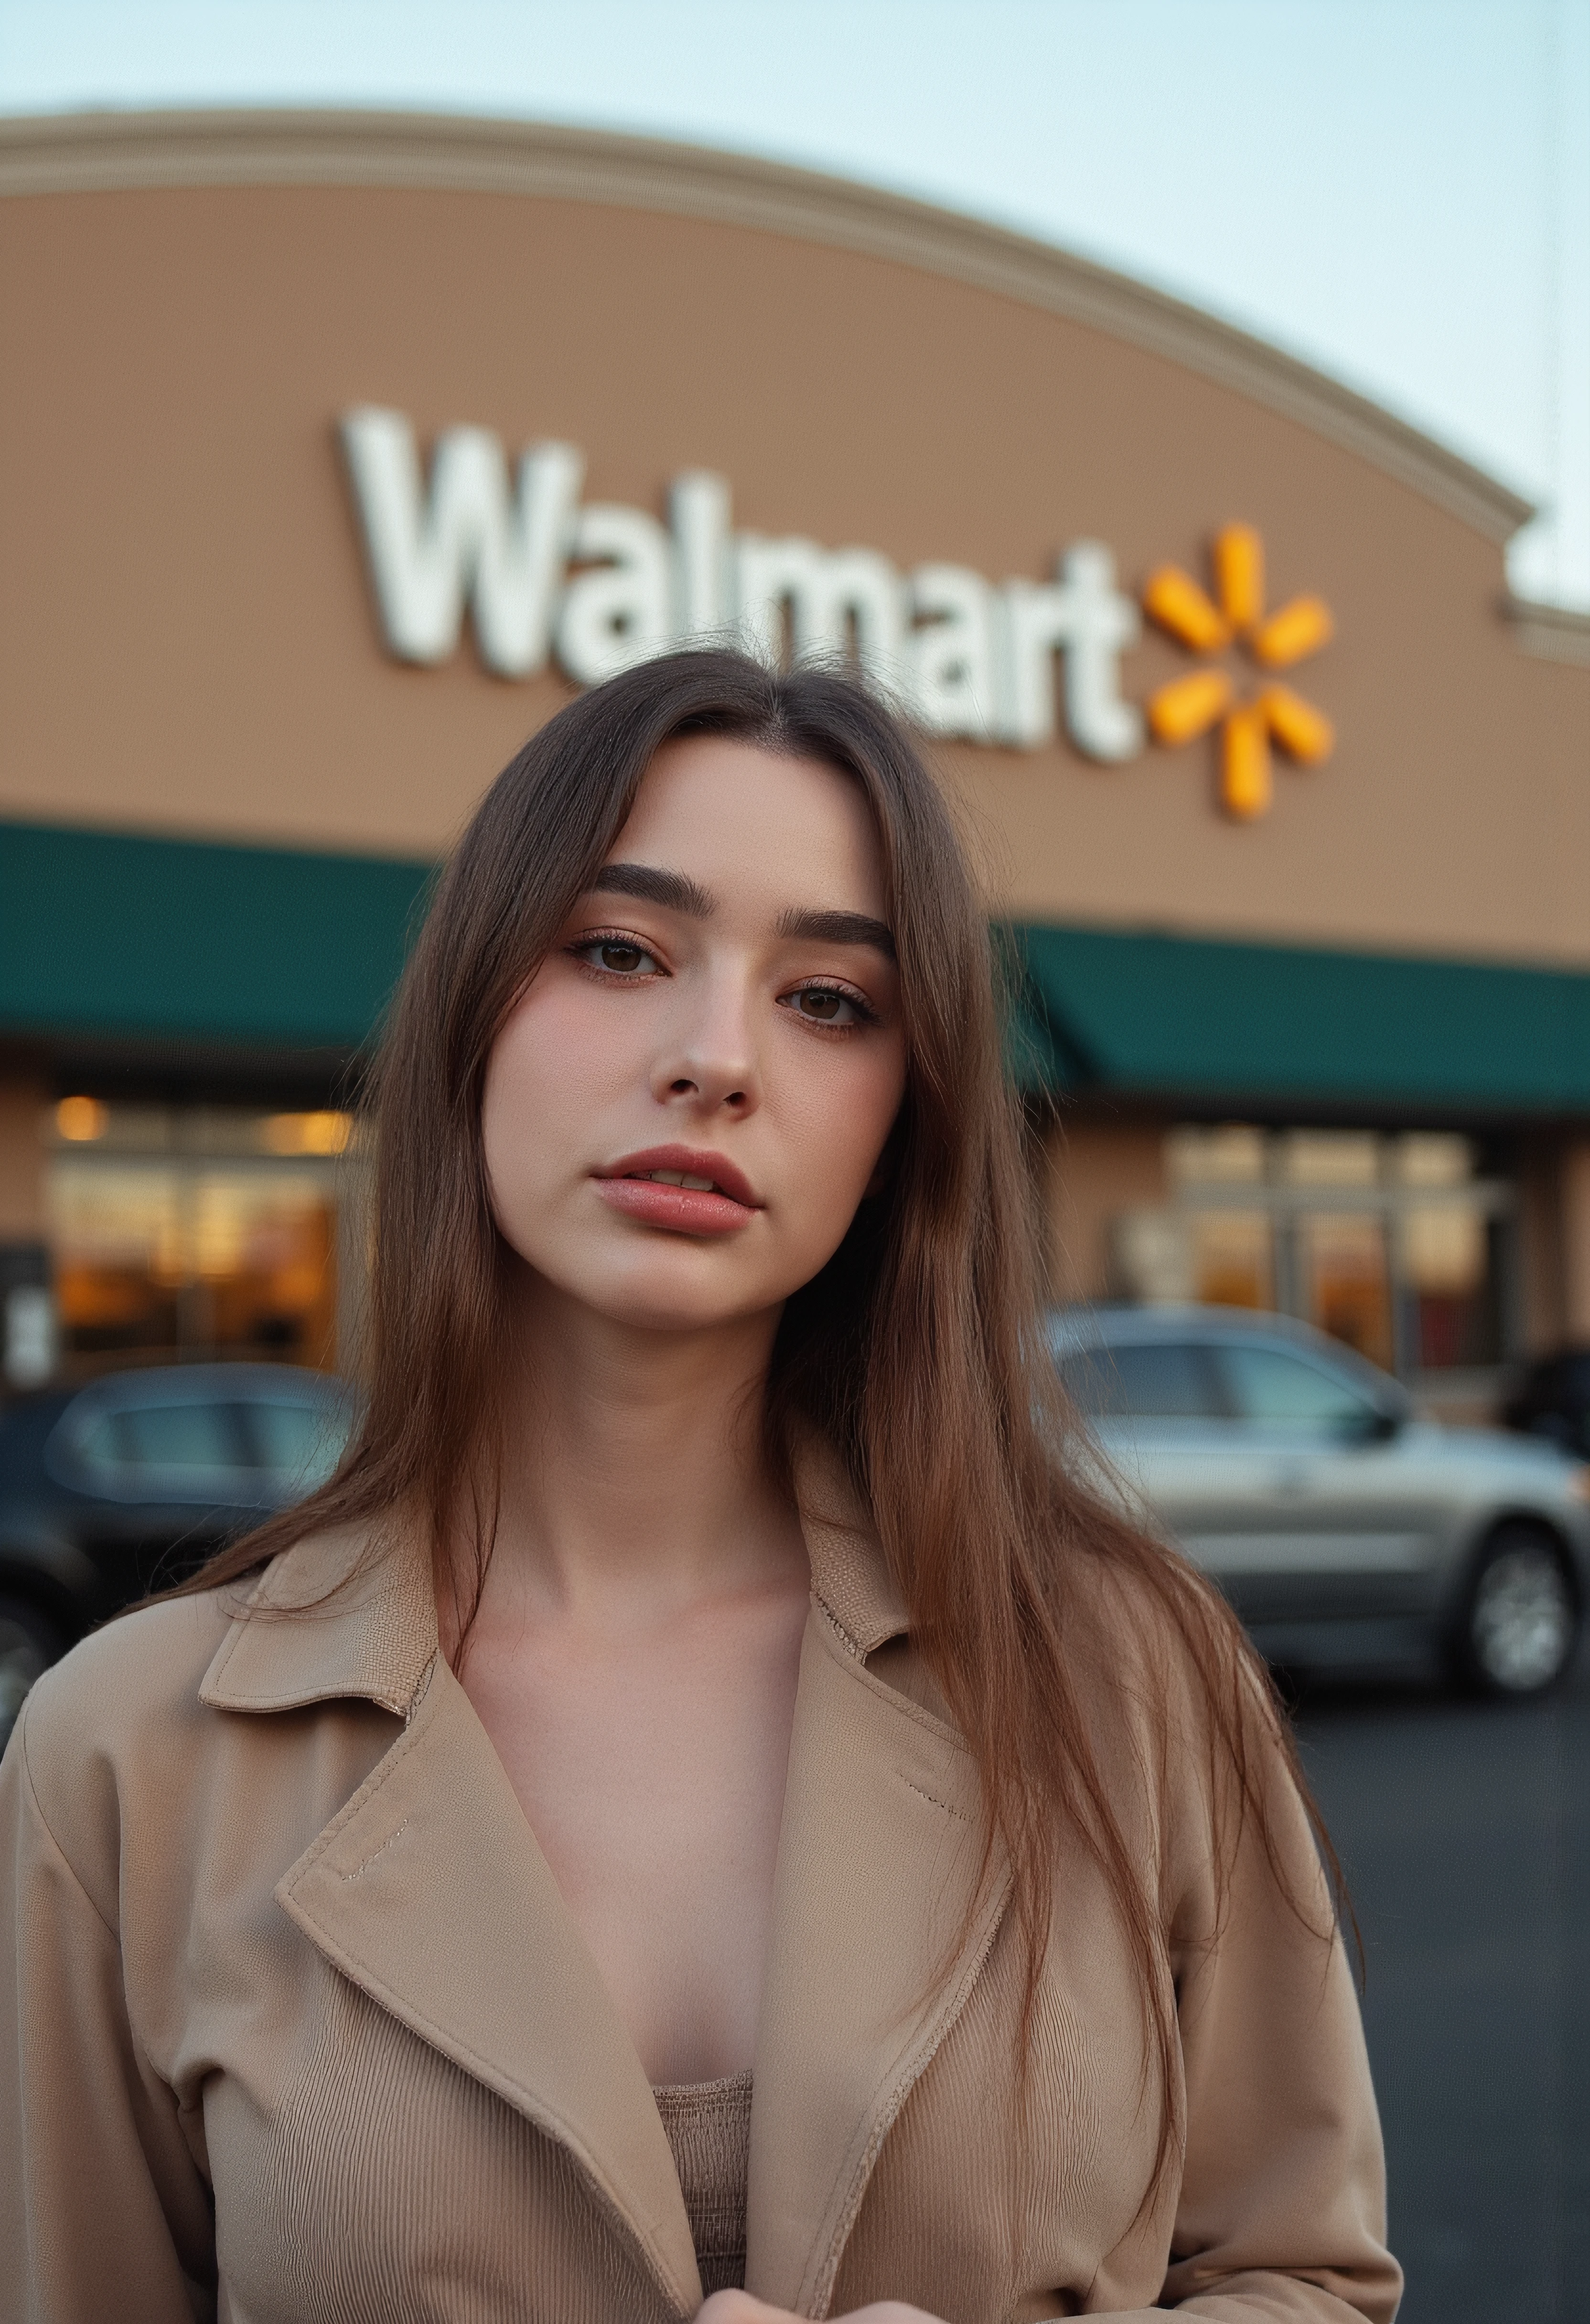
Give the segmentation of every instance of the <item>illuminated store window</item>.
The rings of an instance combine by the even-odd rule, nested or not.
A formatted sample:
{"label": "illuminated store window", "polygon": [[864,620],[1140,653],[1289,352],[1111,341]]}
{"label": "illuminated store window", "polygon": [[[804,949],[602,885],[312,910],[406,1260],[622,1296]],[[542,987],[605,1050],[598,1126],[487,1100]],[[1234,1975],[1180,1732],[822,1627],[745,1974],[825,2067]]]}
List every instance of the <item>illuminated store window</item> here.
{"label": "illuminated store window", "polygon": [[1469,1195],[1475,1166],[1470,1141],[1451,1136],[1408,1136],[1396,1142],[1392,1166],[1397,1183],[1414,1197],[1400,1213],[1400,1272],[1408,1309],[1408,1329],[1418,1369],[1469,1368],[1495,1360],[1501,1351],[1496,1214],[1477,1208]]}
{"label": "illuminated store window", "polygon": [[1261,1310],[1273,1307],[1273,1240],[1270,1218],[1262,1211],[1210,1211],[1192,1213],[1189,1222],[1192,1248],[1192,1296],[1201,1303]]}
{"label": "illuminated store window", "polygon": [[338,1303],[346,1293],[346,1214],[354,1186],[351,1120],[337,1112],[260,1114],[234,1109],[161,1109],[69,1097],[57,1107],[47,1185],[61,1352],[69,1370],[80,1373],[120,1363],[208,1358],[245,1358],[335,1368],[346,1333]]}
{"label": "illuminated store window", "polygon": [[1172,1182],[1181,1187],[1262,1185],[1268,1175],[1268,1142],[1264,1131],[1245,1124],[1227,1124],[1210,1127],[1197,1126],[1172,1130],[1166,1137],[1167,1165]]}
{"label": "illuminated store window", "polygon": [[[1245,1124],[1172,1130],[1167,1142],[1170,1176],[1189,1198],[1184,1227],[1190,1264],[1186,1295],[1202,1303],[1264,1310],[1274,1305],[1273,1245],[1271,1220],[1266,1209],[1224,1206],[1243,1187],[1262,1190],[1268,1172],[1264,1133]],[[1199,1189],[1221,1198],[1219,1207],[1197,1207]]]}
{"label": "illuminated store window", "polygon": [[1322,1190],[1338,1188],[1374,1189],[1379,1182],[1382,1140],[1374,1133],[1336,1130],[1297,1130],[1280,1133],[1268,1141],[1269,1176],[1283,1185]]}
{"label": "illuminated store window", "polygon": [[1304,1213],[1296,1223],[1302,1280],[1301,1313],[1319,1328],[1383,1367],[1392,1368],[1395,1360],[1392,1294],[1385,1222],[1371,1213]]}
{"label": "illuminated store window", "polygon": [[1272,1130],[1239,1123],[1183,1126],[1167,1133],[1165,1154],[1172,1200],[1163,1210],[1126,1214],[1113,1238],[1122,1291],[1149,1300],[1180,1299],[1297,1314],[1386,1368],[1414,1376],[1484,1371],[1503,1360],[1502,1251],[1513,1190],[1483,1175],[1475,1141],[1452,1133],[1319,1130]]}

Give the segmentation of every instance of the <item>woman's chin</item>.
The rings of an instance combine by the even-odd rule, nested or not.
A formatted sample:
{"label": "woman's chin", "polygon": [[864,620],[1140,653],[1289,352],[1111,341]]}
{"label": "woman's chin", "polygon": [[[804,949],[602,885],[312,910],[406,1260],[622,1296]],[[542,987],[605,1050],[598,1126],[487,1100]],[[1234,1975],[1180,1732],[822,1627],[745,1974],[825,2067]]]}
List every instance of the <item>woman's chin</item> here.
{"label": "woman's chin", "polygon": [[776,1314],[782,1302],[751,1295],[737,1298],[722,1295],[710,1296],[704,1290],[693,1296],[681,1294],[676,1286],[629,1286],[624,1293],[593,1305],[610,1323],[633,1330],[661,1334],[689,1334],[737,1328],[769,1310]]}
{"label": "woman's chin", "polygon": [[778,1312],[787,1293],[761,1280],[735,1280],[734,1270],[681,1263],[681,1252],[659,1252],[638,1265],[632,1260],[621,1268],[560,1271],[558,1276],[537,1269],[552,1286],[568,1324],[583,1309],[594,1323],[649,1333],[688,1334],[741,1326],[756,1316]]}

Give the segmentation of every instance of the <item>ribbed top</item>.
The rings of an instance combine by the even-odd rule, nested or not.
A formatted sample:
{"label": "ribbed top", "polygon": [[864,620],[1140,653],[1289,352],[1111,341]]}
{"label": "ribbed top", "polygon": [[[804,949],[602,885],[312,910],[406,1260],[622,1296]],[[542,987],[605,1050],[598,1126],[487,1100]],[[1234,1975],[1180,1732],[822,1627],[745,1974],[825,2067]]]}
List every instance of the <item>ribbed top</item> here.
{"label": "ribbed top", "polygon": [[657,2087],[653,2093],[670,2146],[684,2198],[705,2296],[723,2288],[744,2288],[746,2260],[746,2218],[752,2076],[749,2070],[708,2082]]}

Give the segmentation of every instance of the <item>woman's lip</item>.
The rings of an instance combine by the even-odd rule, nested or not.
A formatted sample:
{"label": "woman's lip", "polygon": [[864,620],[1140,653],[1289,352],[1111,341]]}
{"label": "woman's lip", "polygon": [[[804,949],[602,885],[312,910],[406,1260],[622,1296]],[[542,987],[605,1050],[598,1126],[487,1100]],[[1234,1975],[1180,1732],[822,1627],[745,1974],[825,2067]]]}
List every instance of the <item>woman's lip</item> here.
{"label": "woman's lip", "polygon": [[[723,1155],[668,1145],[634,1154],[596,1175],[596,1188],[609,1206],[646,1223],[685,1234],[712,1236],[733,1233],[749,1223],[760,1205],[745,1175]],[[712,1187],[688,1187],[660,1182],[649,1174],[656,1172],[712,1181]]]}
{"label": "woman's lip", "polygon": [[761,1207],[758,1196],[741,1170],[726,1157],[714,1151],[699,1151],[677,1144],[645,1150],[628,1156],[598,1174],[601,1182],[606,1184],[626,1179],[642,1180],[659,1171],[685,1176],[711,1179],[715,1194],[751,1211]]}
{"label": "woman's lip", "polygon": [[757,1214],[755,1208],[720,1192],[685,1188],[639,1176],[601,1176],[594,1181],[599,1194],[611,1208],[648,1224],[687,1234],[714,1237],[735,1232],[748,1225]]}

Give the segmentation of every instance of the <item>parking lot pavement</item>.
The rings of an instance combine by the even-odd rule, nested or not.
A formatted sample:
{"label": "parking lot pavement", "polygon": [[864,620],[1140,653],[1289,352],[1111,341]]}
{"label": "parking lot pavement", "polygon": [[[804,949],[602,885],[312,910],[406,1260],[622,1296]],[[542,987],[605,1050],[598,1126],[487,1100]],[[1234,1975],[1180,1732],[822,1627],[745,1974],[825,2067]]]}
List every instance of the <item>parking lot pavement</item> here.
{"label": "parking lot pavement", "polygon": [[1585,2324],[1590,2318],[1590,1642],[1569,1686],[1532,1707],[1459,1702],[1428,1691],[1329,1692],[1305,1695],[1297,1719],[1305,1761],[1346,1869],[1368,1959],[1365,2021],[1387,2141],[1392,2243],[1410,2280],[1399,2324]]}

